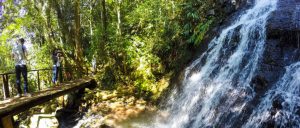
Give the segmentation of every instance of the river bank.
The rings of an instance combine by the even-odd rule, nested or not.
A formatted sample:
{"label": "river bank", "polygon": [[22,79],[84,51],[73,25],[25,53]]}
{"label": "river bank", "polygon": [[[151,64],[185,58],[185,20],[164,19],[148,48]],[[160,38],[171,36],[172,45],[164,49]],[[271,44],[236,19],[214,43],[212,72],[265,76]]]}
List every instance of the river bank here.
{"label": "river bank", "polygon": [[[92,93],[87,94],[84,98],[85,99],[93,98],[93,100],[86,100],[91,102],[89,103],[84,103],[83,106],[89,106],[89,108],[83,117],[74,127],[88,127],[92,128],[105,127],[127,127],[122,125],[129,125],[125,123],[127,120],[136,118],[144,114],[149,113],[155,113],[157,109],[156,108],[156,107],[142,98],[138,98],[130,95],[125,95],[117,91],[113,91],[103,90],[101,91],[97,91],[95,95],[89,95]],[[95,96],[93,97],[89,97],[91,96]]]}
{"label": "river bank", "polygon": [[97,89],[93,90],[85,89],[83,95],[79,93],[69,94],[51,101],[43,105],[34,108],[20,114],[14,117],[16,122],[16,126],[23,128],[35,127],[42,128],[46,127],[57,128],[67,128],[72,127],[76,128],[85,127],[95,128],[104,127],[131,127],[131,121],[138,122],[142,122],[146,121],[149,116],[154,114],[157,110],[156,106],[142,97],[136,97],[129,93],[123,89],[117,91],[115,90],[105,90]]}

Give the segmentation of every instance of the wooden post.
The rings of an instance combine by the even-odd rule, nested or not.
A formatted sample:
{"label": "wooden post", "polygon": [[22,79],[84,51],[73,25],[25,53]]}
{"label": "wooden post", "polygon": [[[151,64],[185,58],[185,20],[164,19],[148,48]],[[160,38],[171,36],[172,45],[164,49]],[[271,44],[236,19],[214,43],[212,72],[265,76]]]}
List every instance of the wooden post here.
{"label": "wooden post", "polygon": [[63,68],[61,66],[58,71],[58,79],[59,83],[62,83],[63,81],[63,71],[62,73]]}
{"label": "wooden post", "polygon": [[14,128],[13,125],[13,117],[11,115],[7,115],[9,116],[1,117],[1,123],[3,128]]}
{"label": "wooden post", "polygon": [[6,99],[10,97],[9,91],[9,87],[8,82],[9,81],[8,74],[4,74],[3,76],[2,74],[3,82],[3,89],[4,99]]}
{"label": "wooden post", "polygon": [[86,69],[86,76],[88,76],[89,70],[87,66]]}
{"label": "wooden post", "polygon": [[40,80],[39,73],[39,69],[37,72],[37,76],[38,82],[37,80],[38,84],[38,90],[40,91],[41,90],[40,85]]}

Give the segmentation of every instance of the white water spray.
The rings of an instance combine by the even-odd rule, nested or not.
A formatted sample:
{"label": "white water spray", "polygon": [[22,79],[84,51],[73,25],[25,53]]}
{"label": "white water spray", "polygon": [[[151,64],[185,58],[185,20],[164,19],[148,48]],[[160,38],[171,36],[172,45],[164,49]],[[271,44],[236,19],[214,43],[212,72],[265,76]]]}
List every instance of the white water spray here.
{"label": "white water spray", "polygon": [[281,127],[300,128],[300,62],[299,62],[286,67],[286,72],[279,82],[269,91],[263,99],[259,106],[250,117],[245,127],[257,128],[260,127]]}
{"label": "white water spray", "polygon": [[173,93],[175,94],[170,100],[168,104],[169,108],[165,110],[169,116],[165,121],[156,121],[155,127],[181,128],[218,127],[232,127],[235,122],[238,118],[247,103],[252,100],[253,96],[255,95],[253,90],[249,84],[256,70],[257,65],[263,53],[266,36],[265,28],[267,19],[270,13],[276,9],[277,0],[256,0],[255,5],[238,18],[232,25],[223,30],[219,36],[215,38],[210,42],[208,50],[198,59],[191,64],[186,70],[182,91]]}

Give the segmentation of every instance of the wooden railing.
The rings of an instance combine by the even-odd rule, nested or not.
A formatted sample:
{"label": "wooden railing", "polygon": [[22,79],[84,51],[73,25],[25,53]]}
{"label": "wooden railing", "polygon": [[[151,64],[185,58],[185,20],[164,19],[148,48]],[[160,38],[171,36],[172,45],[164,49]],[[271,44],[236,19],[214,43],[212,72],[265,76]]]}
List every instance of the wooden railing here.
{"label": "wooden railing", "polygon": [[[10,82],[9,80],[11,75],[15,75],[15,72],[8,72],[6,73],[0,73],[0,75],[2,79],[2,88],[0,92],[0,95],[3,95],[3,99],[6,99],[11,97],[11,95],[14,95],[13,91],[15,87],[16,82],[14,82],[10,84]],[[85,68],[73,67],[71,68],[62,68],[60,73],[58,73],[62,75],[61,77],[60,75],[58,79],[60,79],[59,82],[64,82],[62,81],[74,79],[74,77],[77,75],[74,75],[74,72],[79,71],[83,73],[83,75],[88,75],[89,71],[88,72],[88,68]],[[41,72],[50,71],[49,75],[50,74],[51,74],[48,78],[51,82],[52,75],[52,68],[50,69],[40,69],[28,70],[27,73],[28,79],[29,77],[29,73],[34,72],[36,72],[37,87],[38,91],[41,91],[41,83],[40,74]],[[10,89],[9,89],[11,86],[11,94],[10,94]],[[23,82],[23,77],[21,77],[21,78]],[[33,86],[29,84],[28,84],[28,86]],[[72,72],[69,72],[70,70]],[[29,78],[28,81],[29,83]],[[1,97],[0,100],[2,99]],[[66,72],[67,70],[68,72]],[[67,77],[69,78],[66,78]]]}

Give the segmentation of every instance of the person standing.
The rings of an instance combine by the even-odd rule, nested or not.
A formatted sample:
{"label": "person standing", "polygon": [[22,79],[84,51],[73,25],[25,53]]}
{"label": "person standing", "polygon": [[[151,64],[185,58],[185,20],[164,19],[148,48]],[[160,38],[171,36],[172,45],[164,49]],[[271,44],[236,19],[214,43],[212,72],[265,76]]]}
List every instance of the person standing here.
{"label": "person standing", "polygon": [[16,81],[16,83],[17,87],[16,87],[18,92],[17,97],[21,97],[22,96],[21,83],[21,74],[22,74],[24,82],[24,96],[31,96],[28,90],[28,86],[27,71],[26,61],[27,53],[28,55],[27,49],[24,44],[25,42],[26,41],[22,38],[20,38],[16,43],[13,48],[12,51],[12,55],[14,59],[15,63]]}
{"label": "person standing", "polygon": [[58,83],[58,80],[60,72],[61,68],[60,70],[61,64],[60,64],[62,53],[57,49],[55,49],[52,53],[53,69],[52,83],[55,85],[59,84]]}
{"label": "person standing", "polygon": [[93,74],[94,76],[97,72],[97,67],[96,58],[94,54],[93,56],[92,63],[92,68]]}

